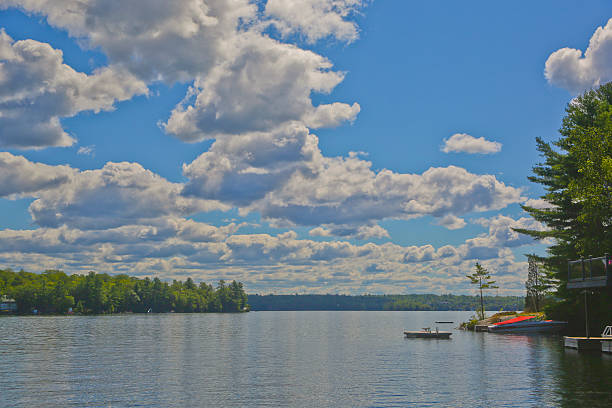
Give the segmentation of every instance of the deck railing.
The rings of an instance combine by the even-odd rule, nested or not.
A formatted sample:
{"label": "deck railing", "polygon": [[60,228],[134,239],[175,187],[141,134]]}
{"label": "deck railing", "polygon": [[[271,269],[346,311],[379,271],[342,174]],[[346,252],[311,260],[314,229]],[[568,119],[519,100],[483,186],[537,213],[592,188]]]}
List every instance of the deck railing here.
{"label": "deck railing", "polygon": [[583,259],[568,262],[568,288],[578,288],[599,287],[606,286],[612,282],[611,276],[612,272],[612,258],[607,254],[602,257]]}

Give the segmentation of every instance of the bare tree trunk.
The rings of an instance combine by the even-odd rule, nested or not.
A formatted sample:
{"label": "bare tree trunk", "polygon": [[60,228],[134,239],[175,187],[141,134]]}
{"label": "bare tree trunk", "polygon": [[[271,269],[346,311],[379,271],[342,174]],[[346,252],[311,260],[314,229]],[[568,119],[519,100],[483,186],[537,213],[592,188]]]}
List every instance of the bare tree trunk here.
{"label": "bare tree trunk", "polygon": [[539,312],[539,290],[536,290],[539,288],[538,283],[538,274],[539,272],[536,268],[535,281],[535,289],[536,287],[535,296],[535,312]]}
{"label": "bare tree trunk", "polygon": [[484,309],[483,297],[482,288],[482,279],[480,279],[480,285],[479,283],[480,291],[481,311],[481,319],[483,319],[485,318]]}

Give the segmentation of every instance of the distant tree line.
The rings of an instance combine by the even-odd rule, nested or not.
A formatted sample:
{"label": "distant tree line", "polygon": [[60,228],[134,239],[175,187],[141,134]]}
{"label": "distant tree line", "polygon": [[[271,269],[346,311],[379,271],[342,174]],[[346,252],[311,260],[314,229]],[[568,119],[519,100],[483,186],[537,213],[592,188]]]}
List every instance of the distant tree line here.
{"label": "distant tree line", "polygon": [[[476,296],[458,295],[444,294],[446,295],[424,294],[400,295],[360,295],[354,296],[342,295],[262,295],[249,295],[249,304],[252,310],[258,311],[275,310],[297,311],[302,310],[402,310],[410,311],[429,310],[443,311],[448,310],[474,310],[480,306],[480,297]],[[508,296],[484,296],[484,305],[486,310],[522,310],[524,303],[524,297]]]}
{"label": "distant tree line", "polygon": [[8,269],[0,271],[0,294],[15,299],[19,313],[31,313],[35,310],[42,314],[62,314],[72,311],[81,314],[98,314],[132,312],[136,313],[155,312],[240,312],[248,309],[247,298],[242,283],[234,281],[228,284],[221,279],[216,288],[203,282],[196,284],[190,277],[184,282],[175,280],[171,283],[164,282],[157,278],[151,279],[147,278],[141,279],[126,275],[114,275],[90,273],[86,275],[69,275],[57,270],[48,270],[39,274],[22,271],[16,272]]}

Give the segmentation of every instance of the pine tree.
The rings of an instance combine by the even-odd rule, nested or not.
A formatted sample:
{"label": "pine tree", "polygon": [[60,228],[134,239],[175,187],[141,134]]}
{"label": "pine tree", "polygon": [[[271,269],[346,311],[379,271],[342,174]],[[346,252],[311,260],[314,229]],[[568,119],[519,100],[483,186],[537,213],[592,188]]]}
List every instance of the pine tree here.
{"label": "pine tree", "polygon": [[495,286],[496,281],[491,280],[491,276],[488,271],[477,262],[475,265],[476,271],[470,275],[466,275],[471,281],[472,284],[479,284],[480,300],[480,309],[478,312],[479,321],[485,318],[484,304],[483,293],[483,289],[491,289],[498,288],[498,286]]}
{"label": "pine tree", "polygon": [[[549,306],[550,317],[570,320],[578,327],[584,324],[581,312],[583,307],[580,292],[566,289],[568,261],[602,255],[612,248],[612,83],[607,83],[594,90],[590,90],[572,100],[567,107],[560,131],[561,138],[550,144],[537,137],[537,148],[545,161],[533,167],[533,174],[528,180],[543,186],[546,192],[541,198],[549,204],[547,208],[523,207],[532,217],[547,227],[544,231],[521,229],[515,230],[541,240],[547,238],[555,241],[548,247],[548,256],[542,259],[543,265],[551,270],[560,283],[556,295],[561,301]],[[612,306],[609,289],[593,299],[595,311],[593,318],[599,321],[612,321]]]}

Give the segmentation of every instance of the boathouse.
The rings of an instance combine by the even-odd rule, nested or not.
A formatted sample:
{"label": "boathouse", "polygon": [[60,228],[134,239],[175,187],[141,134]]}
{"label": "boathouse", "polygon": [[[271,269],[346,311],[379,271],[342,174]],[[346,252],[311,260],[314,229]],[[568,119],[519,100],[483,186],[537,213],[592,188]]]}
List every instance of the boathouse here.
{"label": "boathouse", "polygon": [[7,297],[5,296],[1,296],[0,299],[0,313],[13,313],[17,312],[17,304],[15,300]]}
{"label": "boathouse", "polygon": [[606,328],[606,332],[600,337],[591,337],[589,330],[588,305],[588,295],[591,289],[597,289],[608,288],[612,286],[612,259],[608,253],[602,257],[583,259],[568,262],[568,272],[567,289],[581,289],[584,294],[585,320],[585,331],[586,337],[574,337],[564,336],[564,343],[565,347],[581,350],[598,350],[605,351],[612,350],[612,336],[610,335],[611,329]]}

